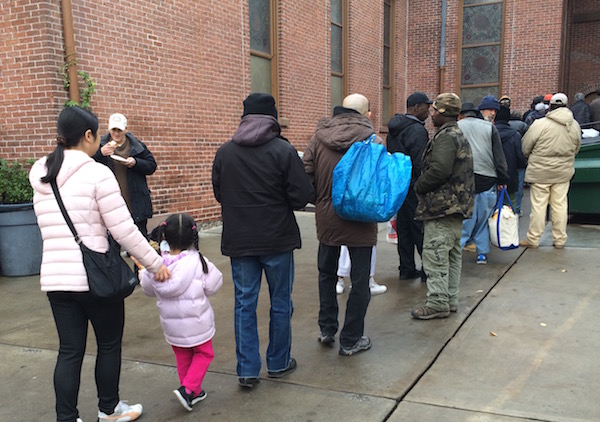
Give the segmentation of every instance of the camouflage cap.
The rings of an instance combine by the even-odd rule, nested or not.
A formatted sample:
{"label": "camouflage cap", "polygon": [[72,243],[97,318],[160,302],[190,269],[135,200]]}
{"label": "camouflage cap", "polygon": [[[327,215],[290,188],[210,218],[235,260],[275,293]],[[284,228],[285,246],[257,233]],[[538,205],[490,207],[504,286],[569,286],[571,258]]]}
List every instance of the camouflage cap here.
{"label": "camouflage cap", "polygon": [[461,102],[460,97],[453,93],[443,93],[438,95],[433,104],[433,108],[437,110],[441,115],[448,116],[458,116],[460,112],[461,108]]}

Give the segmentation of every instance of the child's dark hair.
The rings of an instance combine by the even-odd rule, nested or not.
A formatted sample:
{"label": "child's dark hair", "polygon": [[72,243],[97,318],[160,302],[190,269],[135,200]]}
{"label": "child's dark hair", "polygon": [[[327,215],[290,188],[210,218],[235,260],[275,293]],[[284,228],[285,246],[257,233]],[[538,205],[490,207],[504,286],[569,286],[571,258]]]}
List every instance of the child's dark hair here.
{"label": "child's dark hair", "polygon": [[198,243],[199,243],[197,226],[193,218],[189,214],[172,214],[160,225],[161,229],[162,235],[169,245],[171,249],[185,250],[189,249],[193,246],[196,251],[198,251],[202,264],[203,272],[208,274],[208,267],[204,258],[198,249]]}
{"label": "child's dark hair", "polygon": [[64,158],[64,149],[77,146],[81,139],[89,129],[95,137],[99,128],[98,118],[92,113],[77,106],[73,106],[64,108],[58,117],[57,126],[58,135],[57,140],[57,145],[54,151],[48,155],[46,166],[49,172],[40,180],[44,183],[48,183],[55,180],[63,162]]}

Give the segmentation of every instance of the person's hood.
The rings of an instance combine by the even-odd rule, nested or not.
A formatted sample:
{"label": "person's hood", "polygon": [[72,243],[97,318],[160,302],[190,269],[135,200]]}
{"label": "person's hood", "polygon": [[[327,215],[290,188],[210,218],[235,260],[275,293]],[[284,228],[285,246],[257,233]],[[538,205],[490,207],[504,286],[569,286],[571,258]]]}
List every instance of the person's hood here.
{"label": "person's hood", "polygon": [[[57,184],[59,188],[76,172],[84,165],[95,161],[84,152],[79,150],[71,150],[64,150],[64,159],[57,177]],[[47,194],[52,193],[52,189],[50,183],[43,183],[40,179],[46,175],[48,171],[46,165],[47,157],[43,157],[34,163],[30,171],[29,178],[31,184],[35,191]]]}
{"label": "person's hood", "polygon": [[420,121],[417,117],[410,117],[406,115],[400,114],[395,114],[392,118],[388,123],[388,129],[390,134],[394,136],[400,133],[408,127],[414,124],[419,124],[424,125],[424,122]]}
{"label": "person's hood", "polygon": [[366,140],[371,135],[375,132],[370,120],[366,117],[357,112],[343,112],[343,113],[334,114],[334,117],[321,119],[317,124],[315,134],[318,140],[329,149],[337,151],[345,151],[355,142]]}
{"label": "person's hood", "polygon": [[514,134],[518,132],[517,129],[513,128],[508,122],[509,121],[496,121],[495,124],[500,136],[503,143],[509,140]]}
{"label": "person's hood", "polygon": [[574,120],[572,112],[566,107],[561,107],[547,113],[545,117],[569,128],[573,124]]}
{"label": "person's hood", "polygon": [[233,136],[232,141],[240,145],[247,146],[258,146],[270,141],[276,137],[280,136],[281,129],[277,119],[270,115],[250,114],[242,117],[239,127]]}

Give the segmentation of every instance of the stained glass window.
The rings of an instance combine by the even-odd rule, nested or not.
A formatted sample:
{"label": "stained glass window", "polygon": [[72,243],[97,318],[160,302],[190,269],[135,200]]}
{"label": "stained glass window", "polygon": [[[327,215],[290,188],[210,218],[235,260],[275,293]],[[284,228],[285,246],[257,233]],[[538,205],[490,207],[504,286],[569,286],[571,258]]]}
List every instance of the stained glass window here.
{"label": "stained glass window", "polygon": [[251,92],[259,92],[270,93],[277,99],[276,90],[277,72],[275,48],[276,42],[273,34],[277,26],[276,19],[276,0],[249,0],[250,55]]}
{"label": "stained glass window", "polygon": [[346,77],[347,73],[345,58],[347,41],[346,14],[346,0],[331,0],[330,3],[331,24],[330,22],[331,42],[330,50],[331,58],[331,108],[341,105],[345,95],[347,81]]}
{"label": "stained glass window", "polygon": [[499,83],[500,59],[500,45],[493,45],[487,46],[468,48],[463,48],[461,64],[461,85],[471,85],[489,83]]}
{"label": "stained glass window", "polygon": [[258,51],[267,54],[271,54],[271,41],[270,36],[271,32],[270,23],[270,0],[249,0],[250,46],[251,50]]}
{"label": "stained glass window", "polygon": [[342,28],[332,24],[331,29],[331,71],[338,73],[343,73],[343,39]]}
{"label": "stained glass window", "polygon": [[477,105],[485,95],[493,95],[497,97],[500,89],[502,62],[502,38],[504,5],[502,0],[463,0],[462,8],[461,37],[462,44],[460,72],[461,101],[471,101]]}
{"label": "stained glass window", "polygon": [[497,43],[501,43],[502,25],[502,3],[495,3],[495,4],[472,6],[474,7],[464,7],[463,12],[463,36],[462,38],[463,46],[482,43],[488,43],[492,42]]}

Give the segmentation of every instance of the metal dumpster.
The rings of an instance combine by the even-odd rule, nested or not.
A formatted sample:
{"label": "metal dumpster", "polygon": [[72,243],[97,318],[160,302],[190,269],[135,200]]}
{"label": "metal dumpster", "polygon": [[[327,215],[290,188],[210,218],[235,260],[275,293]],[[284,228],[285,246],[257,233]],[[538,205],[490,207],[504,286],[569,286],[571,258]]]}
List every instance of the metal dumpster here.
{"label": "metal dumpster", "polygon": [[575,168],[575,173],[570,186],[570,190],[568,195],[569,213],[574,214],[600,214],[600,136],[592,138],[584,138],[579,152],[575,158],[574,166]]}

